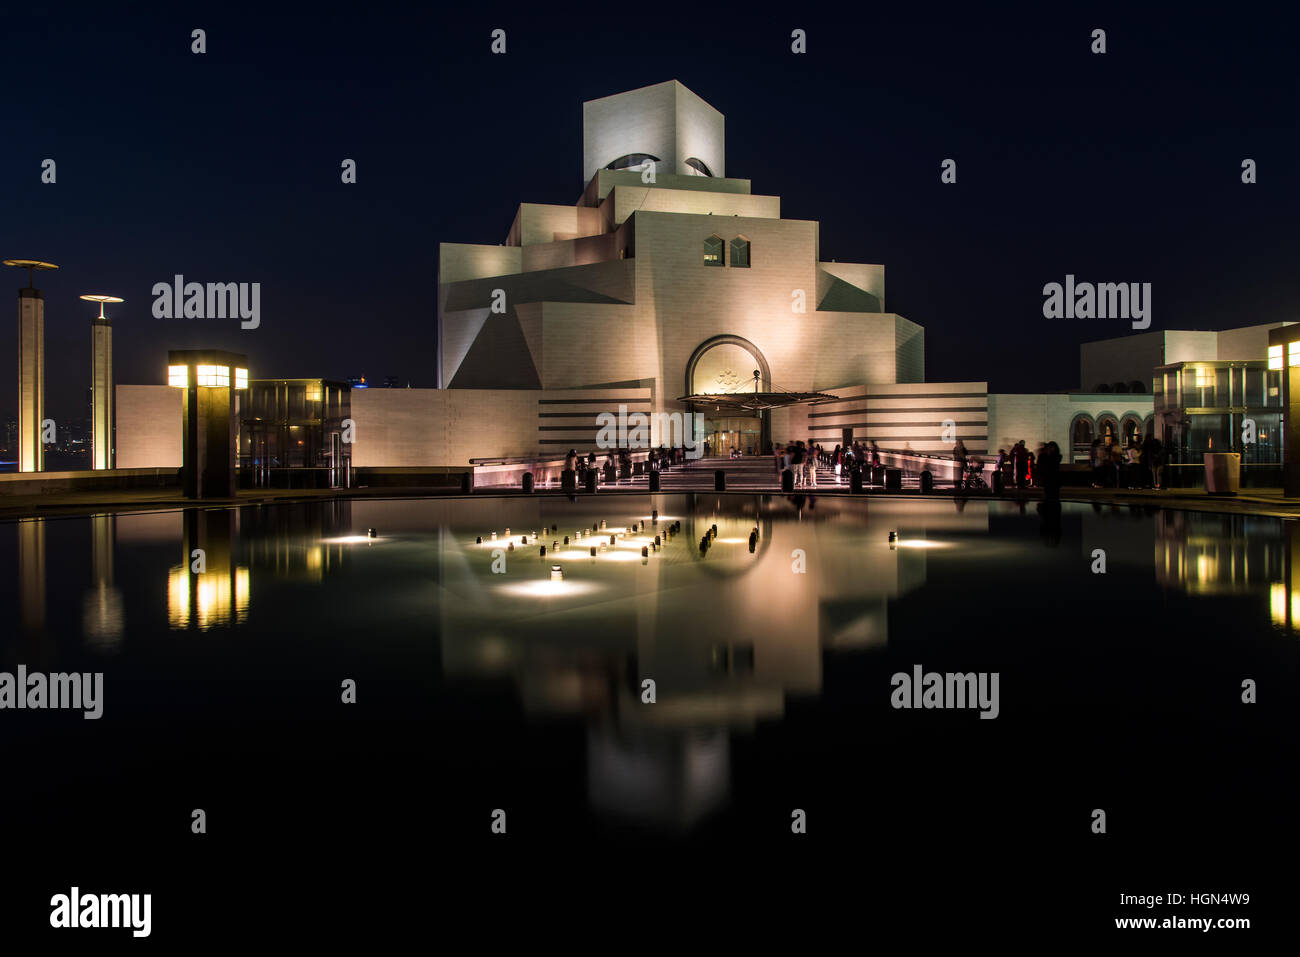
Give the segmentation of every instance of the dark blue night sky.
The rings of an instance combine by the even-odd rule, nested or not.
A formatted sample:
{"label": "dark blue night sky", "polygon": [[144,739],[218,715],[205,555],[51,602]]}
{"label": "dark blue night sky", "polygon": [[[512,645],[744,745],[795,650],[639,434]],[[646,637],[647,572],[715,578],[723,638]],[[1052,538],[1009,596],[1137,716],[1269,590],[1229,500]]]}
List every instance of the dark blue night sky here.
{"label": "dark blue night sky", "polygon": [[[676,77],[727,116],[727,174],[752,179],[754,192],[781,195],[783,217],[820,220],[822,259],[886,264],[887,307],[926,327],[929,380],[988,380],[991,391],[1063,390],[1078,387],[1077,342],[1126,333],[1123,320],[1044,320],[1042,286],[1073,272],[1081,280],[1153,283],[1154,328],[1214,328],[1295,319],[1300,166],[1295,58],[1289,26],[1254,8],[1236,14],[1142,13],[1102,7],[943,11],[931,5],[792,6],[786,13],[680,11],[630,4],[575,7],[468,5],[455,12],[360,4],[351,9],[165,8],[154,16],[99,6],[4,13],[5,148],[0,153],[0,254],[58,262],[62,270],[46,275],[47,407],[57,417],[81,410],[88,376],[90,306],[75,296],[98,291],[126,297],[113,314],[118,382],[163,382],[166,349],[209,346],[247,351],[254,376],[396,376],[417,386],[433,386],[438,242],[502,242],[520,201],[573,203],[581,192],[581,101]],[[195,281],[262,282],[262,328],[245,333],[231,320],[153,319],[151,287],[178,272]],[[809,54],[789,53],[791,28],[808,30]],[[492,28],[508,30],[508,54],[489,54]],[[1109,53],[1088,52],[1093,28],[1107,29]],[[958,184],[940,184],[940,162],[958,160]],[[339,182],[344,157],[358,161],[358,185]],[[1242,185],[1241,161],[1257,160],[1259,183]],[[208,53],[192,55],[190,31],[206,29]],[[57,160],[57,184],[40,183],[42,159]],[[11,288],[25,284],[23,273],[5,270]],[[0,410],[13,411],[12,388],[4,390]]]}

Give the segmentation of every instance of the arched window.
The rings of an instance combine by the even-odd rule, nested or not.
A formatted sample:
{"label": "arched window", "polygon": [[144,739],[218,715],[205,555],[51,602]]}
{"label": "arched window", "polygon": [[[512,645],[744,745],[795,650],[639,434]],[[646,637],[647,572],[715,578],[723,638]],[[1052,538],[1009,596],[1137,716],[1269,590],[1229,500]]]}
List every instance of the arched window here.
{"label": "arched window", "polygon": [[750,241],[743,236],[738,236],[730,241],[731,266],[736,267],[744,267],[746,268],[750,266]]}
{"label": "arched window", "polygon": [[703,262],[705,266],[724,266],[723,239],[715,234],[705,239],[703,246]]}
{"label": "arched window", "polygon": [[1091,417],[1085,414],[1080,414],[1075,417],[1071,427],[1071,442],[1073,447],[1086,449],[1090,446],[1094,436],[1094,425]]}
{"label": "arched window", "polygon": [[707,165],[701,160],[694,157],[690,157],[685,160],[685,164],[692,171],[687,175],[699,175],[709,177],[713,175]]}
{"label": "arched window", "polygon": [[1104,444],[1108,446],[1119,441],[1120,432],[1118,421],[1115,416],[1109,413],[1105,413],[1097,417],[1097,436]]}
{"label": "arched window", "polygon": [[647,161],[655,163],[661,162],[659,158],[650,154],[638,153],[631,153],[617,158],[606,166],[606,170],[623,170],[638,169],[644,166]]}
{"label": "arched window", "polygon": [[1122,445],[1127,446],[1133,444],[1137,439],[1141,432],[1142,421],[1138,416],[1131,414],[1125,416],[1121,424]]}

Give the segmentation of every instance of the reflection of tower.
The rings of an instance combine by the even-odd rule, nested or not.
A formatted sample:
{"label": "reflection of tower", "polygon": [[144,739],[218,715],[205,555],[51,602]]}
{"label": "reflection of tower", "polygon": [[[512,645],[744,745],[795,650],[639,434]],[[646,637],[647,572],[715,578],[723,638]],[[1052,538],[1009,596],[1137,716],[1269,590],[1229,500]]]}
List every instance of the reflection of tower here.
{"label": "reflection of tower", "polygon": [[90,518],[92,539],[91,551],[92,584],[85,597],[83,609],[83,630],[88,642],[102,650],[116,650],[123,634],[123,606],[120,592],[113,584],[114,566],[113,559],[116,525],[116,516],[109,514],[96,514]]}
{"label": "reflection of tower", "polygon": [[657,826],[691,827],[708,814],[726,804],[730,794],[730,759],[729,736],[727,729],[714,729],[621,731],[609,725],[591,727],[588,733],[588,792],[592,806],[606,812]]}
{"label": "reflection of tower", "polygon": [[175,629],[187,629],[194,625],[203,631],[215,626],[242,622],[246,619],[249,600],[249,571],[247,566],[236,566],[234,544],[237,537],[238,513],[236,509],[192,509],[184,512],[183,564],[170,569],[168,585],[169,624]]}
{"label": "reflection of tower", "polygon": [[23,631],[31,633],[43,630],[46,617],[45,548],[45,528],[43,519],[28,519],[18,522],[18,549],[20,620]]}
{"label": "reflection of tower", "polygon": [[19,372],[19,472],[43,471],[42,423],[44,419],[44,303],[42,293],[33,286],[32,278],[34,270],[50,270],[59,268],[52,264],[35,260],[4,260],[4,264],[27,269],[29,273],[28,287],[19,290],[19,321],[18,344]]}
{"label": "reflection of tower", "polygon": [[110,469],[114,467],[113,443],[113,373],[111,320],[104,315],[104,303],[109,302],[119,303],[125,301],[120,298],[106,295],[81,295],[80,299],[98,302],[100,306],[99,316],[92,319],[91,392],[92,469]]}

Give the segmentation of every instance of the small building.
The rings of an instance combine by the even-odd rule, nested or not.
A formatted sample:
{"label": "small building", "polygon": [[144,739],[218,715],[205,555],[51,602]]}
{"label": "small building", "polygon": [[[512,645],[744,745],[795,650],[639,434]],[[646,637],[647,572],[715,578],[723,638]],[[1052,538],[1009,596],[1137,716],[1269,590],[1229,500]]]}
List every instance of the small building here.
{"label": "small building", "polygon": [[1235,452],[1241,454],[1242,485],[1278,487],[1281,483],[1282,451],[1282,418],[1281,371],[1269,369],[1267,358],[1258,360],[1178,362],[1155,369],[1155,408],[1168,458],[1167,473],[1170,485],[1200,485],[1205,452]]}
{"label": "small building", "polygon": [[240,485],[244,487],[349,487],[351,483],[351,386],[345,382],[321,378],[303,379],[255,379],[250,382],[246,407],[242,407],[239,440]]}

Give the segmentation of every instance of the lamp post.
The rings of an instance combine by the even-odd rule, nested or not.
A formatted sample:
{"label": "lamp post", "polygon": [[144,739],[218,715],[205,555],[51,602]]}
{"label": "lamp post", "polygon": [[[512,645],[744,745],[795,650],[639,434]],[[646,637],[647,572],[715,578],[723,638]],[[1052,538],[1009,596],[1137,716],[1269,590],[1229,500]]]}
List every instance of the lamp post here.
{"label": "lamp post", "polygon": [[19,438],[18,461],[20,472],[43,471],[43,457],[42,426],[44,419],[44,303],[41,291],[34,287],[33,272],[57,269],[56,265],[43,261],[23,259],[3,260],[3,265],[28,269],[29,279],[27,287],[19,290],[19,319],[18,342],[19,377]]}
{"label": "lamp post", "polygon": [[114,469],[114,393],[111,320],[104,315],[104,304],[124,302],[120,297],[96,294],[85,294],[79,299],[100,303],[99,316],[92,319],[91,383],[92,397],[92,470]]}

